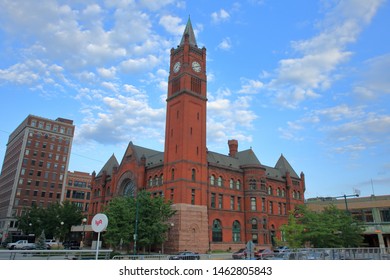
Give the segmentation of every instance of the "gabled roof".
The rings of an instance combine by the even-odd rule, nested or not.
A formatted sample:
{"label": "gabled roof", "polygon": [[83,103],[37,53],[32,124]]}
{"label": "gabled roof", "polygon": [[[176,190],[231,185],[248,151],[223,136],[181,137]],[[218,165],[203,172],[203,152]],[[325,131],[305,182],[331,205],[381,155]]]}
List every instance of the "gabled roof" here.
{"label": "gabled roof", "polygon": [[119,164],[114,154],[113,154],[106,163],[97,175],[97,176],[101,176],[103,174],[103,170],[104,172],[105,170],[107,175],[112,175],[112,171],[114,167],[118,167],[119,165]]}
{"label": "gabled roof", "polygon": [[253,151],[252,149],[247,149],[249,150],[246,150],[239,152],[236,153],[236,157],[239,159],[240,163],[240,165],[262,165]]}
{"label": "gabled roof", "polygon": [[189,44],[193,46],[197,46],[196,40],[192,26],[190,18],[189,17],[184,31],[182,37],[180,44],[181,47],[184,44],[185,40],[185,35],[188,35],[189,37]]}
{"label": "gabled roof", "polygon": [[281,170],[280,171],[285,177],[286,172],[289,172],[291,177],[299,178],[299,177],[287,160],[283,155],[282,153],[281,155],[275,166],[275,169]]}
{"label": "gabled roof", "polygon": [[155,164],[161,160],[161,163],[164,157],[164,153],[159,151],[154,150],[139,146],[135,145],[130,141],[123,158],[122,160],[128,156],[135,156],[138,162],[140,161],[142,157],[145,157],[147,166],[148,165],[152,162]]}

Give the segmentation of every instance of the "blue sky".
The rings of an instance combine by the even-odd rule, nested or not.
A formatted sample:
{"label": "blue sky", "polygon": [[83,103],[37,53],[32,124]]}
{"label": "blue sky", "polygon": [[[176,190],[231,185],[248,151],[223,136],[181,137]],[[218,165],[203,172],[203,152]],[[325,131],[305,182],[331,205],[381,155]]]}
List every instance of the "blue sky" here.
{"label": "blue sky", "polygon": [[178,45],[189,15],[195,30],[198,45],[207,49],[208,98],[207,141],[209,150],[228,154],[228,139],[238,139],[240,151],[252,147],[262,164],[274,167],[281,153],[285,156],[298,174],[302,171],[306,174],[306,198],[320,196],[336,196],[353,193],[357,188],[362,196],[390,194],[390,3],[384,0],[298,0],[294,1],[268,0],[221,1],[146,0],[74,1],[34,1],[0,0],[0,156],[2,164],[9,134],[30,114],[54,119],[58,117],[73,119],[76,129],[69,169],[88,172],[99,171],[113,152],[120,161],[129,142],[163,152],[165,121],[165,107],[170,49]]}

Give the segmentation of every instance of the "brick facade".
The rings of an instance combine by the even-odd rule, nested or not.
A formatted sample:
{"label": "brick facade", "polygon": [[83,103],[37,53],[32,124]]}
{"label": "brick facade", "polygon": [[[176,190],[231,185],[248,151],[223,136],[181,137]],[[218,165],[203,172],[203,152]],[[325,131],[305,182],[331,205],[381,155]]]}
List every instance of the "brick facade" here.
{"label": "brick facade", "polygon": [[271,247],[276,240],[283,239],[279,229],[281,225],[287,223],[288,213],[295,205],[304,203],[305,182],[303,172],[299,177],[282,154],[274,167],[265,166],[260,162],[252,149],[238,151],[238,141],[234,139],[228,140],[229,153],[225,155],[209,151],[206,146],[206,117],[207,101],[206,48],[198,48],[190,20],[189,19],[179,47],[171,50],[171,61],[168,85],[165,144],[164,152],[149,149],[130,143],[120,164],[113,155],[98,174],[92,173],[92,197],[90,210],[91,216],[100,211],[116,195],[136,195],[136,190],[145,189],[156,195],[160,195],[172,201],[177,212],[172,220],[168,240],[164,246],[166,252],[174,252],[182,250],[193,250],[203,253],[209,250],[234,250],[245,246],[248,241],[253,240],[257,247]]}

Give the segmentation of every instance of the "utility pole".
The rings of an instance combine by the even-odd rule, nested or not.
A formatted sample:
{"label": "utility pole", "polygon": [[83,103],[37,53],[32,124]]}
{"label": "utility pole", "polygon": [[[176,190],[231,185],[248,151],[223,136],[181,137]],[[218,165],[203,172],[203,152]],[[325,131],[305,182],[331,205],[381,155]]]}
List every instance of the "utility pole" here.
{"label": "utility pole", "polygon": [[359,194],[347,195],[345,194],[342,196],[333,197],[337,199],[338,198],[344,198],[345,204],[346,212],[349,213],[348,205],[347,201],[347,197],[359,197]]}

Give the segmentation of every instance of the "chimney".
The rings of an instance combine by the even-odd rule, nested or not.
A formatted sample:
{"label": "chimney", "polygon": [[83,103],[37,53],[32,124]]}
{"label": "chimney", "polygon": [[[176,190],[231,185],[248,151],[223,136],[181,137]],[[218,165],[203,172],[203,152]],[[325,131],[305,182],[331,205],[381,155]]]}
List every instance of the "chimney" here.
{"label": "chimney", "polygon": [[234,140],[228,140],[229,152],[229,156],[234,157],[235,157],[238,150],[238,141],[233,139]]}

